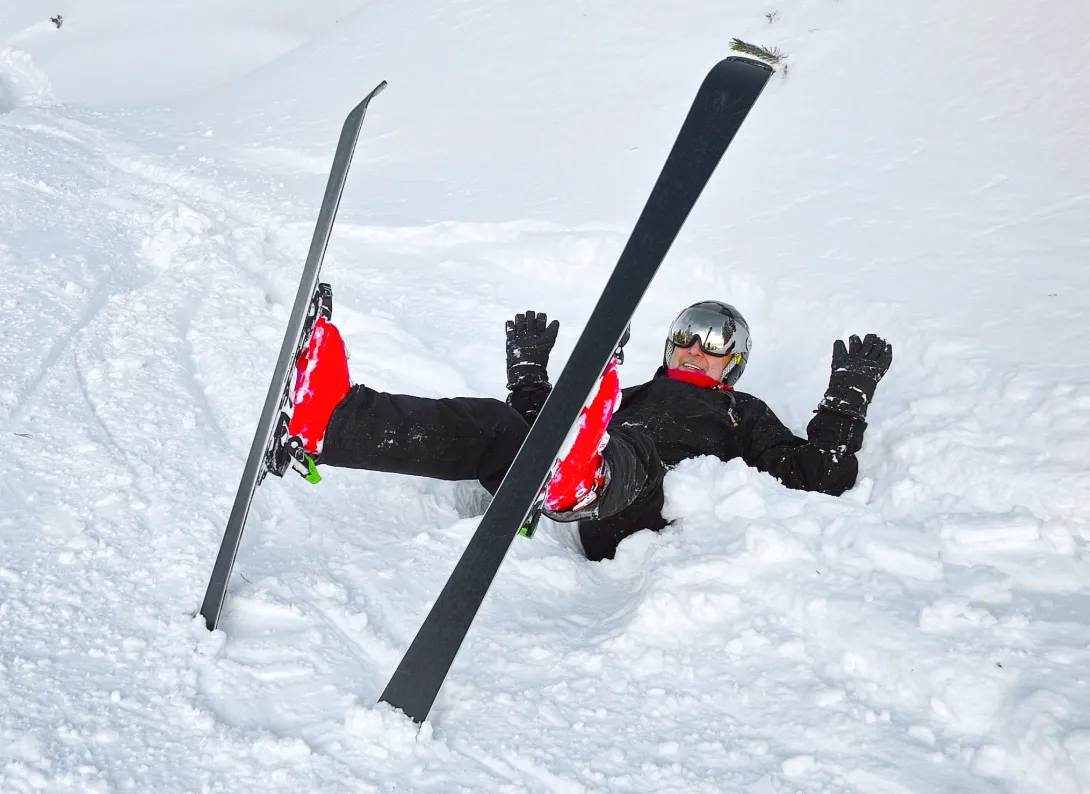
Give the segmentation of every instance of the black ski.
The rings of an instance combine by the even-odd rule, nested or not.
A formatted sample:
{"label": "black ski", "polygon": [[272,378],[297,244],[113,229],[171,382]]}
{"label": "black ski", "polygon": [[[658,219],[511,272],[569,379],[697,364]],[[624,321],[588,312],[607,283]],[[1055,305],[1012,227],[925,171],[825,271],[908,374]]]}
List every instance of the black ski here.
{"label": "black ski", "polygon": [[418,722],[425,720],[460,647],[510,545],[537,502],[563,442],[623,334],[637,306],[712,173],[773,72],[770,67],[749,59],[731,56],[717,64],[704,80],[656,183],[596,307],[541,412],[463,554],[380,698]]}
{"label": "black ski", "polygon": [[319,285],[319,274],[355,148],[369,102],[387,86],[385,80],[348,114],[343,125],[302,277],[274,372],[224,535],[200,611],[209,630],[215,630],[219,621],[229,581],[250,507],[256,490],[268,472],[281,477],[289,467],[297,469],[312,482],[318,479],[313,463],[298,444],[286,437],[287,420],[291,417],[285,410],[284,400],[297,357],[307,340],[317,316],[331,311],[331,296],[328,285]]}

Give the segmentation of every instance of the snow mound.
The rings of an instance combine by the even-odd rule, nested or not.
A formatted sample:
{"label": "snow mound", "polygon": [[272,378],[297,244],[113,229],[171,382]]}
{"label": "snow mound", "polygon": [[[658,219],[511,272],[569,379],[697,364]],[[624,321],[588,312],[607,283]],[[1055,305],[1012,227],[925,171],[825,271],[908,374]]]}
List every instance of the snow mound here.
{"label": "snow mound", "polygon": [[46,74],[36,67],[29,54],[14,48],[0,49],[0,114],[10,113],[18,107],[45,104],[52,100],[52,91],[49,79]]}

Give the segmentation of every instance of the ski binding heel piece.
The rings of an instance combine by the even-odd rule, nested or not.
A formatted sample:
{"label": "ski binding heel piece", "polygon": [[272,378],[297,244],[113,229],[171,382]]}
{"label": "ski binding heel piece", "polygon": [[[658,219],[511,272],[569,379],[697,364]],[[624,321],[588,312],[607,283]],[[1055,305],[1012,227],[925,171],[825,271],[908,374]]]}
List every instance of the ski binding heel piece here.
{"label": "ski binding heel piece", "polygon": [[290,417],[286,412],[282,412],[272,441],[266,453],[263,478],[267,472],[281,478],[290,468],[309,482],[316,484],[322,479],[316,468],[315,460],[305,451],[301,438],[288,435]]}
{"label": "ski binding heel piece", "polygon": [[288,439],[286,448],[290,467],[306,480],[315,485],[323,479],[318,472],[314,460],[305,450],[301,439],[295,435]]}

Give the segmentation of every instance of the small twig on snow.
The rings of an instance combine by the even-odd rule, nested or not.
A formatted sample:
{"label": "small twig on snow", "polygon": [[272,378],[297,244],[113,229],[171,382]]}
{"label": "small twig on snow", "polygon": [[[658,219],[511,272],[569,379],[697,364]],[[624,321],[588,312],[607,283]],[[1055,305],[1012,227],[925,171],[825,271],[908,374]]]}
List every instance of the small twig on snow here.
{"label": "small twig on snow", "polygon": [[787,55],[777,48],[768,48],[748,43],[737,38],[733,38],[730,45],[732,50],[757,58],[770,64],[779,64],[787,58]]}

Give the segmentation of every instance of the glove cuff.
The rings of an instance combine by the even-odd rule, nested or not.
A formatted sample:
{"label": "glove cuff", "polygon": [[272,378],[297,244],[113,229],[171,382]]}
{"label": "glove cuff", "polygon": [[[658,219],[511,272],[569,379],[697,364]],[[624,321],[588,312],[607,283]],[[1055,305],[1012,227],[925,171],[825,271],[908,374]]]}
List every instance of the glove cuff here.
{"label": "glove cuff", "polygon": [[519,387],[509,387],[510,391],[506,399],[506,403],[517,411],[529,425],[533,424],[545,403],[551,391],[550,384],[546,383],[542,385]]}
{"label": "glove cuff", "polygon": [[867,423],[860,417],[845,412],[829,410],[820,405],[807,427],[807,437],[811,444],[819,449],[836,453],[854,454],[860,450]]}
{"label": "glove cuff", "polygon": [[858,421],[865,421],[868,407],[867,401],[860,395],[844,396],[835,393],[827,392],[815,412],[825,412],[843,415]]}
{"label": "glove cuff", "polygon": [[509,365],[507,371],[508,380],[506,387],[510,390],[535,387],[550,387],[546,366],[533,362],[521,361]]}
{"label": "glove cuff", "polygon": [[863,374],[844,370],[840,370],[833,373],[828,387],[819,406],[819,410],[825,410],[850,416],[859,420],[864,420],[877,386],[877,381]]}

